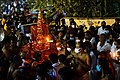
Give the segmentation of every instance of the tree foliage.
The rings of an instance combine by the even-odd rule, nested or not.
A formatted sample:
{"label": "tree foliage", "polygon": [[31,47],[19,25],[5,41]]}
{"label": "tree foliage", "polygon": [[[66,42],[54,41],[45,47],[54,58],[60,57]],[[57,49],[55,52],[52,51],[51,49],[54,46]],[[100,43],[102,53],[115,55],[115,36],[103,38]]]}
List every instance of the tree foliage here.
{"label": "tree foliage", "polygon": [[35,5],[36,7],[39,3],[39,7],[42,7],[43,9],[47,7],[48,5],[45,4],[49,4],[49,6],[54,6],[55,8],[59,8],[65,11],[66,13],[67,11],[67,16],[82,17],[111,17],[111,16],[113,17],[120,16],[119,11],[120,13],[120,3],[117,2],[113,0],[53,0],[55,1],[51,0],[36,0],[41,2],[38,3],[38,1]]}
{"label": "tree foliage", "polygon": [[[119,17],[120,15],[120,1],[118,0],[27,0],[28,8],[35,10],[33,9],[40,9],[40,8],[44,10],[47,10],[47,15],[50,16],[55,12],[55,10],[59,9],[63,10],[68,14],[65,16],[76,17]],[[8,2],[10,0],[4,0],[4,2]],[[3,2],[3,0],[0,1],[1,2]]]}

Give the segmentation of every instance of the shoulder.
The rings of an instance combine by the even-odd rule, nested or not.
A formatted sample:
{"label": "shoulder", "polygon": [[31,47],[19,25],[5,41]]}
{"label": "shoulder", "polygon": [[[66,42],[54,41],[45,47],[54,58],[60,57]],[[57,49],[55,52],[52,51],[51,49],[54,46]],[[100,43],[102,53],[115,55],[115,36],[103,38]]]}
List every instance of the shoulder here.
{"label": "shoulder", "polygon": [[98,30],[101,30],[102,28],[103,27],[99,27]]}
{"label": "shoulder", "polygon": [[97,47],[100,46],[100,40],[97,44]]}
{"label": "shoulder", "polygon": [[84,54],[85,59],[86,58],[90,58],[90,56],[86,51]]}

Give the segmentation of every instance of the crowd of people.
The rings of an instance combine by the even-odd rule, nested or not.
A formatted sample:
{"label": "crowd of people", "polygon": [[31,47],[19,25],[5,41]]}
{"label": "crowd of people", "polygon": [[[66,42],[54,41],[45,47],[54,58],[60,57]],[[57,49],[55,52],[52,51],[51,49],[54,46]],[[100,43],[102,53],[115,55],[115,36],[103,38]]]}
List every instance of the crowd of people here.
{"label": "crowd of people", "polygon": [[73,18],[70,18],[70,26],[67,25],[64,18],[61,21],[61,25],[49,25],[49,34],[51,34],[55,44],[56,44],[57,54],[50,52],[52,53],[48,56],[48,60],[41,61],[42,57],[42,53],[37,51],[34,52],[33,57],[28,56],[30,57],[28,58],[31,59],[31,63],[25,59],[29,57],[25,55],[29,54],[30,53],[21,52],[21,48],[32,40],[31,37],[26,35],[26,31],[23,25],[24,24],[32,23],[33,22],[37,22],[37,18],[36,17],[32,18],[30,16],[32,15],[27,16],[25,15],[29,13],[29,11],[23,8],[18,12],[17,13],[16,9],[10,9],[13,10],[8,13],[10,15],[3,15],[1,20],[0,27],[4,31],[5,35],[4,40],[0,42],[0,80],[120,80],[120,27],[120,19],[118,18],[115,19],[115,23],[112,25],[106,25],[106,21],[102,21],[100,27],[90,26],[89,30],[84,30],[86,25],[82,25],[78,26],[77,25]]}

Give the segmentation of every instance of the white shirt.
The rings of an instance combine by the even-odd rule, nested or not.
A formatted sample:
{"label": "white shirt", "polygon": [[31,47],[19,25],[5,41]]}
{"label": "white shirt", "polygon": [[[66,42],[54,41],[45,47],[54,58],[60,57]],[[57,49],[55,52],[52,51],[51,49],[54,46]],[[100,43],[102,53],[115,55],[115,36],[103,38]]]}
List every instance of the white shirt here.
{"label": "white shirt", "polygon": [[106,43],[102,46],[100,46],[100,42],[101,44],[100,40],[97,45],[97,49],[99,52],[106,51],[110,51],[111,47],[111,45],[109,43],[105,42]]}
{"label": "white shirt", "polygon": [[54,63],[53,65],[52,63],[53,70],[52,75],[56,77],[57,77],[57,73],[55,69],[56,69],[56,68],[59,64],[58,63]]}
{"label": "white shirt", "polygon": [[97,35],[101,35],[103,33],[109,33],[109,31],[104,29],[101,27],[98,29],[98,31]]}
{"label": "white shirt", "polygon": [[95,43],[96,43],[95,37],[92,37],[90,41],[92,45]]}

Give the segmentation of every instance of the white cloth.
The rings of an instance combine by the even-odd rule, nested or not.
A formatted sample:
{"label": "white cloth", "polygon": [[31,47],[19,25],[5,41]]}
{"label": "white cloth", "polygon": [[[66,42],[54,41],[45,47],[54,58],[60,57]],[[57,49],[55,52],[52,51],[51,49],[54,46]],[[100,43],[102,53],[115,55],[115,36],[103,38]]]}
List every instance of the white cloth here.
{"label": "white cloth", "polygon": [[95,42],[96,43],[95,37],[92,37],[90,41],[91,43],[92,46]]}
{"label": "white cloth", "polygon": [[83,42],[88,41],[90,41],[92,46],[95,42],[96,43],[95,37],[93,37],[89,40],[86,40],[84,37]]}
{"label": "white cloth", "polygon": [[67,48],[68,51],[71,52],[71,48]]}
{"label": "white cloth", "polygon": [[15,1],[13,5],[14,5],[15,8],[17,5]]}
{"label": "white cloth", "polygon": [[25,33],[24,28],[24,27],[20,22],[18,26],[16,27],[19,28],[20,28],[22,34],[23,33],[24,34]]}
{"label": "white cloth", "polygon": [[113,55],[111,54],[117,51],[116,44],[115,46],[114,41],[111,47],[111,51],[110,54]]}
{"label": "white cloth", "polygon": [[76,48],[74,49],[75,53],[79,53],[80,52],[80,48]]}
{"label": "white cloth", "polygon": [[109,33],[109,31],[104,29],[101,27],[98,29],[98,31],[97,35],[101,35],[102,33],[107,34],[105,33]]}
{"label": "white cloth", "polygon": [[56,63],[53,63],[55,64],[52,64],[53,70],[52,75],[56,77],[57,77],[56,67],[60,64]]}
{"label": "white cloth", "polygon": [[101,42],[99,41],[97,45],[97,49],[99,52],[106,51],[110,51],[111,47],[111,45],[109,43],[105,42],[103,46],[100,46]]}

